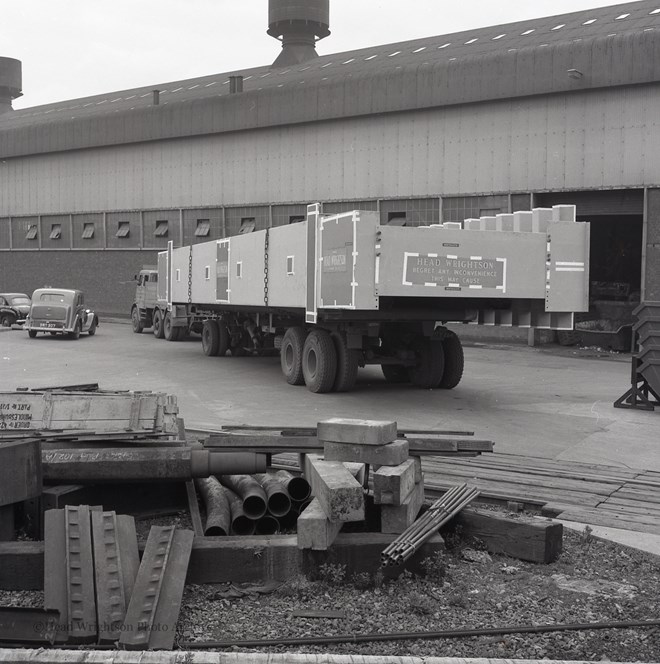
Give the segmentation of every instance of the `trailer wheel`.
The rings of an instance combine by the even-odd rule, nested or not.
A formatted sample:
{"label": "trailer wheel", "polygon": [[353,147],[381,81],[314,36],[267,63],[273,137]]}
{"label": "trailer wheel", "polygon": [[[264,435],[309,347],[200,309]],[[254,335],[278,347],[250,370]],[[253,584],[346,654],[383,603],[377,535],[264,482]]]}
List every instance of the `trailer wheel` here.
{"label": "trailer wheel", "polygon": [[163,335],[166,340],[171,342],[179,340],[179,328],[175,327],[172,323],[172,317],[170,312],[167,312],[164,318],[162,328],[163,326]]}
{"label": "trailer wheel", "polygon": [[410,375],[407,367],[399,365],[388,364],[381,365],[382,372],[387,382],[395,384],[401,384],[410,382]]}
{"label": "trailer wheel", "polygon": [[203,322],[202,335],[202,348],[205,355],[210,356],[217,356],[219,347],[219,330],[217,321],[213,320],[207,320]]}
{"label": "trailer wheel", "polygon": [[438,340],[433,340],[426,338],[419,338],[411,345],[417,356],[417,365],[409,369],[410,380],[413,384],[421,388],[430,389],[438,387],[443,376],[444,368],[444,354],[442,342]]}
{"label": "trailer wheel", "polygon": [[313,393],[327,393],[333,388],[337,371],[337,356],[334,345],[329,333],[323,330],[315,329],[308,334],[303,347],[302,368],[306,386]]}
{"label": "trailer wheel", "polygon": [[154,312],[153,321],[153,333],[156,338],[161,339],[164,337],[164,333],[163,318],[162,313],[160,309],[156,309]]}
{"label": "trailer wheel", "polygon": [[282,342],[280,353],[281,366],[282,372],[290,385],[303,385],[305,381],[302,366],[303,349],[306,337],[306,331],[301,327],[291,327],[286,330]]}
{"label": "trailer wheel", "polygon": [[223,357],[225,356],[230,346],[230,336],[229,331],[225,323],[221,319],[218,323],[218,331],[219,335],[218,350],[217,355]]}
{"label": "trailer wheel", "polygon": [[346,392],[351,390],[354,386],[357,378],[359,359],[359,351],[354,349],[349,349],[347,346],[346,336],[336,332],[330,335],[334,344],[337,360],[337,366],[335,379],[332,391],[339,392]]}
{"label": "trailer wheel", "polygon": [[33,339],[36,338],[37,334],[37,331],[33,330],[28,330],[28,336]]}
{"label": "trailer wheel", "polygon": [[447,331],[442,343],[444,354],[444,369],[443,374],[438,386],[443,389],[452,389],[460,383],[464,369],[464,354],[462,345],[458,336],[453,331]]}
{"label": "trailer wheel", "polygon": [[132,309],[131,314],[132,328],[134,333],[140,334],[144,330],[144,326],[141,321],[139,312],[138,308],[134,306]]}

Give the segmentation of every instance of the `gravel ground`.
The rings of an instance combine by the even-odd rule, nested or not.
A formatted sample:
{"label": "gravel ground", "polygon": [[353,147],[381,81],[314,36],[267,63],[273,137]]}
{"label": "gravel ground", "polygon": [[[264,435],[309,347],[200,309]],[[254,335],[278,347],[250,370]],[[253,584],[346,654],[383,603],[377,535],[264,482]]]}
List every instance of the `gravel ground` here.
{"label": "gravel ground", "polygon": [[[263,639],[472,628],[655,619],[660,615],[660,558],[597,540],[587,531],[581,534],[564,532],[564,552],[558,561],[549,565],[537,565],[479,551],[478,544],[462,542],[456,538],[440,558],[427,561],[428,576],[423,579],[406,576],[382,585],[378,579],[348,578],[341,567],[326,567],[323,581],[311,582],[297,577],[270,593],[249,592],[244,598],[228,599],[228,586],[187,586],[178,627],[178,642],[238,639]],[[651,662],[660,659],[660,628],[595,630],[450,639],[336,644],[318,646],[258,648],[267,652],[347,653],[378,655],[602,660]],[[343,610],[346,617],[339,619],[293,618],[292,610]]]}

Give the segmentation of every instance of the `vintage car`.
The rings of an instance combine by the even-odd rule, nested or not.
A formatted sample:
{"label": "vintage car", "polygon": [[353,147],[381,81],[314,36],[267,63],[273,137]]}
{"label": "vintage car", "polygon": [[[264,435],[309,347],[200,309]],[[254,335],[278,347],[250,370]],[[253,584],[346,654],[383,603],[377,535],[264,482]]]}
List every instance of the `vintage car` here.
{"label": "vintage car", "polygon": [[90,336],[94,335],[99,324],[98,317],[94,311],[85,307],[83,291],[66,289],[48,288],[34,290],[30,311],[24,326],[28,333],[30,338],[35,338],[38,332],[50,333],[52,335],[67,335],[71,338],[78,339],[81,333],[86,333]]}
{"label": "vintage car", "polygon": [[22,324],[25,320],[30,308],[30,299],[28,295],[21,293],[0,293],[0,326],[5,327],[11,327],[14,323]]}

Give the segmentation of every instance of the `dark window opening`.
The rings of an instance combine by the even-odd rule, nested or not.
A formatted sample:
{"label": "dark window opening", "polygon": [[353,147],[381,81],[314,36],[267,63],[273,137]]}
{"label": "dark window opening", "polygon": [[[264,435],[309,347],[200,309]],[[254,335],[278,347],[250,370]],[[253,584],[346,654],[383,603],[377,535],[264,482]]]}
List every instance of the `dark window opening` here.
{"label": "dark window opening", "polygon": [[289,218],[289,224],[299,223],[304,221],[306,220],[306,216],[302,215],[290,215]]}
{"label": "dark window opening", "polygon": [[94,237],[95,229],[95,223],[84,223],[82,237],[84,239],[91,239]]}
{"label": "dark window opening", "polygon": [[166,220],[160,220],[156,222],[156,227],[154,233],[155,236],[160,237],[168,237],[168,230],[169,222]]}
{"label": "dark window opening", "polygon": [[209,236],[210,232],[210,219],[198,219],[195,231],[195,236],[200,237],[205,237]]}
{"label": "dark window opening", "polygon": [[241,218],[241,225],[239,229],[239,234],[245,234],[250,233],[254,231],[256,227],[256,220],[253,216],[249,218]]}
{"label": "dark window opening", "polygon": [[25,238],[28,240],[35,240],[37,237],[38,232],[38,228],[37,225],[29,225],[26,234]]}
{"label": "dark window opening", "polygon": [[125,238],[129,237],[130,233],[130,222],[126,221],[118,221],[118,228],[116,234],[116,238]]}
{"label": "dark window opening", "polygon": [[52,224],[51,226],[50,239],[56,240],[57,239],[61,239],[62,232],[61,228],[61,224]]}
{"label": "dark window opening", "polygon": [[407,224],[406,212],[389,212],[387,219],[387,225],[396,226],[406,226]]}

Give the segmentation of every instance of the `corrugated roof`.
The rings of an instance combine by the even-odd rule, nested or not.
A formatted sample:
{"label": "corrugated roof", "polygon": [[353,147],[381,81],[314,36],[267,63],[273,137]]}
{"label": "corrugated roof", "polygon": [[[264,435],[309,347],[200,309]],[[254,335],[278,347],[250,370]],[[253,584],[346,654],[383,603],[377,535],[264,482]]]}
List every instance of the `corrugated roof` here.
{"label": "corrugated roof", "polygon": [[154,88],[160,91],[160,105],[225,96],[229,94],[229,76],[243,75],[245,92],[281,88],[294,88],[352,77],[397,70],[425,64],[434,65],[445,62],[457,61],[476,56],[484,57],[526,49],[553,45],[563,42],[576,42],[594,37],[660,30],[660,0],[641,0],[633,2],[450,34],[327,55],[292,68],[272,69],[268,66],[205,76],[39,106],[15,111],[0,118],[0,127],[6,128],[37,125],[50,122],[127,112],[152,106]]}

